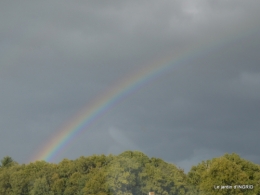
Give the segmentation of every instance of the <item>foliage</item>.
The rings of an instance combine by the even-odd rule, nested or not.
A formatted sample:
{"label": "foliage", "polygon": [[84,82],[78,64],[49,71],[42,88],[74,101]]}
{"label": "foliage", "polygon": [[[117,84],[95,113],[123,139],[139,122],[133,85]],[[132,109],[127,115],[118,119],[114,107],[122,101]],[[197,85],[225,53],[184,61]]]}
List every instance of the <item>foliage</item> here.
{"label": "foliage", "polygon": [[13,165],[18,164],[14,161],[13,160],[10,156],[8,156],[4,157],[1,161],[1,163],[0,167],[4,168],[5,167],[9,167]]}
{"label": "foliage", "polygon": [[[204,161],[196,166],[193,166],[191,170],[188,174],[189,183],[193,186],[194,193],[201,194],[236,194],[260,194],[259,187],[260,169],[259,165],[254,164],[241,158],[236,154],[225,154],[224,156],[217,158],[213,158],[212,160]],[[253,185],[254,189],[247,189],[233,188],[238,185]],[[229,186],[230,189],[221,189],[221,186]],[[220,189],[216,189],[218,185]]]}
{"label": "foliage", "polygon": [[[201,162],[197,165],[192,167],[189,173],[185,174],[183,170],[158,158],[150,158],[141,152],[137,151],[126,151],[117,156],[113,155],[95,155],[87,157],[82,156],[75,160],[64,159],[60,163],[56,164],[48,163],[44,161],[38,161],[26,165],[17,163],[9,156],[2,158],[0,170],[0,195],[35,195],[39,194],[50,195],[141,195],[147,195],[149,191],[153,191],[157,194],[166,195],[182,195],[205,194],[209,195],[218,194],[243,194],[247,195],[256,194],[260,194],[260,166],[251,162],[241,158],[236,154],[225,154],[224,156]],[[216,186],[233,186],[235,185],[253,185],[254,189],[215,189]]]}
{"label": "foliage", "polygon": [[42,178],[37,178],[34,183],[33,188],[34,189],[32,189],[30,194],[33,195],[53,195],[53,192],[50,191],[50,185],[48,183],[46,178],[44,177]]}

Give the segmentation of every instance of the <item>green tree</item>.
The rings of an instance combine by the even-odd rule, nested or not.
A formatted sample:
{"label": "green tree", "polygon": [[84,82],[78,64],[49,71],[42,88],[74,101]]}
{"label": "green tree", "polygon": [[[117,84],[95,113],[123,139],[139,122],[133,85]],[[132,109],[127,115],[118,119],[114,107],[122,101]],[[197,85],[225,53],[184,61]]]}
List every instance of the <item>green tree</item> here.
{"label": "green tree", "polygon": [[13,166],[9,169],[8,170],[10,174],[10,184],[12,187],[12,193],[13,195],[20,194],[28,194],[31,188],[30,187],[30,176],[26,173],[25,169],[26,165],[20,165],[18,166]]}
{"label": "green tree", "polygon": [[10,183],[10,172],[8,170],[4,169],[5,170],[1,170],[0,173],[0,195],[10,195],[12,191],[12,187]]}
{"label": "green tree", "polygon": [[[225,154],[224,156],[217,158],[211,159],[213,160],[204,161],[196,166],[193,166],[191,170],[188,174],[189,182],[193,188],[193,192],[197,194],[205,194],[209,195],[214,194],[219,194],[223,195],[228,194],[242,194],[246,195],[255,194],[259,194],[259,181],[260,175],[259,166],[252,163],[241,158],[236,154]],[[235,189],[232,187],[235,185],[254,185],[254,190]],[[213,186],[232,186],[231,189],[226,189],[218,190]]]}
{"label": "green tree", "polygon": [[[260,166],[251,162],[241,158],[236,154],[225,154],[224,156],[201,162],[197,165],[192,167],[189,173],[186,175],[183,170],[178,168],[174,165],[166,162],[158,158],[149,158],[141,152],[135,151],[126,151],[117,156],[113,155],[106,156],[104,155],[95,155],[87,157],[81,157],[75,160],[64,159],[59,164],[54,164],[43,161],[39,161],[26,165],[24,164],[20,165],[12,160],[9,156],[3,158],[1,162],[0,175],[0,195],[35,195],[39,194],[50,195],[111,195],[115,194],[122,195],[147,195],[148,191],[153,191],[157,194],[166,195],[205,195],[222,194],[220,195],[230,194],[247,195],[260,194]],[[229,190],[216,190],[213,186],[229,186],[240,185],[254,185],[254,190],[233,189]]]}
{"label": "green tree", "polygon": [[228,186],[239,185],[248,184],[248,177],[246,173],[242,171],[240,166],[232,162],[227,159],[222,157],[214,160],[209,168],[203,173],[202,177],[202,181],[200,185],[200,191],[201,191],[206,194],[213,194],[220,193],[224,195],[225,194],[233,194],[244,193],[242,192],[244,191],[235,189],[223,190],[218,190],[214,189],[214,186]]}
{"label": "green tree", "polygon": [[66,187],[66,179],[64,178],[60,178],[58,174],[56,173],[54,173],[51,179],[52,185],[51,184],[51,189],[54,193],[56,195],[63,195],[63,193]]}
{"label": "green tree", "polygon": [[13,165],[18,164],[14,161],[13,160],[10,156],[5,156],[1,161],[1,167],[9,167]]}
{"label": "green tree", "polygon": [[107,177],[104,168],[97,168],[93,170],[88,174],[87,179],[85,186],[82,190],[82,194],[85,195],[106,195],[110,194],[109,191],[108,183],[107,182]]}
{"label": "green tree", "polygon": [[108,175],[107,178],[109,187],[111,192],[115,194],[124,195],[140,194],[140,180],[139,176],[138,176],[141,171],[143,167],[146,156],[139,152],[134,152],[128,151],[119,155],[110,162],[107,171]]}
{"label": "green tree", "polygon": [[135,173],[138,168],[138,165],[130,159],[128,158],[129,159],[122,157],[121,158],[116,160],[117,161],[112,162],[108,170],[108,184],[110,189],[112,193],[120,195],[132,195],[132,191],[134,187],[136,184],[136,177]]}
{"label": "green tree", "polygon": [[154,191],[156,194],[169,195],[173,195],[178,194],[182,195],[187,193],[186,178],[184,173],[183,170],[177,168],[175,165],[167,163],[160,159],[156,158],[152,158],[149,163],[146,164],[143,170],[140,174],[141,182],[141,191],[143,195],[150,191]]}
{"label": "green tree", "polygon": [[64,192],[64,195],[78,195],[80,193],[81,189],[79,189],[79,183],[81,176],[82,175],[78,172],[74,172],[76,173],[73,173],[67,181],[66,186],[66,188]]}
{"label": "green tree", "polygon": [[44,176],[43,178],[39,178],[35,180],[33,187],[33,188],[30,193],[30,195],[52,195],[55,193],[51,192],[50,187],[48,183],[46,178]]}

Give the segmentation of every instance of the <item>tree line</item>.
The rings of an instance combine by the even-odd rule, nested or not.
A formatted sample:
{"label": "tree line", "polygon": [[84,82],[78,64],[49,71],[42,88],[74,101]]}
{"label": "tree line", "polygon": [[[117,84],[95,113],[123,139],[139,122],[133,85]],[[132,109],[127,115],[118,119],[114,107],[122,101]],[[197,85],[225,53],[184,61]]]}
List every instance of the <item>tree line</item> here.
{"label": "tree line", "polygon": [[[19,164],[10,157],[6,156],[1,160],[0,173],[0,195],[146,195],[150,192],[155,192],[155,195],[205,195],[221,195],[230,194],[247,195],[256,194],[260,195],[260,166],[244,159],[235,153],[226,155],[202,162],[192,167],[190,171],[186,174],[183,169],[179,168],[173,164],[164,161],[158,158],[151,158],[139,151],[126,151],[118,155],[94,155],[86,157],[82,156],[75,160],[64,159],[58,164],[42,161],[38,161],[28,164]],[[235,185],[242,186],[241,188],[235,188],[225,189],[222,187]],[[250,185],[252,189],[245,189],[245,185]]]}

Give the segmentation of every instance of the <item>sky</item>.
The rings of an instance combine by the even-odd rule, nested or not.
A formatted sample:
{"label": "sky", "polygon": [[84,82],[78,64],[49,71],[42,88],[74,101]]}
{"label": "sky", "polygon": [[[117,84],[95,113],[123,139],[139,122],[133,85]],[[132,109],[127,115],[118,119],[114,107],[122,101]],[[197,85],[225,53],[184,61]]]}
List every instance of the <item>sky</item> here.
{"label": "sky", "polygon": [[[62,0],[26,1],[0,1],[0,89],[1,93],[0,110],[0,159],[8,155],[20,163],[29,163],[42,152],[58,132],[63,132],[67,125],[103,97],[107,102],[106,95],[127,78],[131,87],[138,80],[136,75],[140,74],[140,84],[130,93],[108,108],[105,113],[98,115],[90,126],[85,127],[80,134],[69,142],[51,161],[56,163],[65,158],[71,159],[96,154],[118,154],[126,150],[136,150],[141,151],[151,157],[161,158],[188,171],[190,167],[202,161],[228,153],[237,153],[243,158],[260,164],[259,148],[260,126],[260,24],[260,1],[250,0],[195,0],[158,1],[132,0],[126,1],[106,0],[72,1]],[[122,87],[118,92],[129,89]],[[149,70],[154,70],[153,74],[149,74]]]}

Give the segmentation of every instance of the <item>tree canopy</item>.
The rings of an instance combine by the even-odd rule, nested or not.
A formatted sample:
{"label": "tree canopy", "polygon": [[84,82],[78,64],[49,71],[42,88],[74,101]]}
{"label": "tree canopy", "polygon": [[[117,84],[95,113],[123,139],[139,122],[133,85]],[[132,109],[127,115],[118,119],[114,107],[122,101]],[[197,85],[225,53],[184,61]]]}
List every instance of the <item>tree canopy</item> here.
{"label": "tree canopy", "polygon": [[[58,164],[49,163],[44,161],[38,161],[28,164],[18,164],[9,156],[5,157],[1,160],[0,175],[0,195],[35,195],[39,194],[50,195],[146,195],[152,191],[156,194],[165,195],[199,194],[201,195],[205,194],[209,195],[218,194],[260,194],[260,166],[241,158],[236,154],[226,154],[220,157],[204,161],[193,167],[186,175],[182,169],[178,168],[173,163],[168,163],[158,158],[150,158],[141,152],[137,151],[126,151],[118,155],[94,155],[87,157],[82,156],[75,160],[64,159]],[[236,190],[233,186],[237,186]]]}

